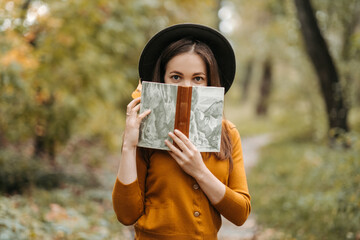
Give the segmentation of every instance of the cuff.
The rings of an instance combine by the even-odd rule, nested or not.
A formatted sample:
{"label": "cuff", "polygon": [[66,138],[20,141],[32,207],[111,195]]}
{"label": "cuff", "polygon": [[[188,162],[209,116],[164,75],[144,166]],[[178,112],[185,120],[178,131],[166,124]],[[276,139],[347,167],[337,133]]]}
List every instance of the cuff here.
{"label": "cuff", "polygon": [[[120,194],[122,198],[133,198],[138,196],[139,192],[138,179],[137,179],[133,182],[129,184],[123,184],[116,176],[115,186],[114,184],[113,193],[113,197],[120,196]],[[122,194],[125,192],[126,192],[126,194]]]}
{"label": "cuff", "polygon": [[226,191],[224,197],[216,204],[214,206],[219,212],[221,214],[227,219],[236,225],[240,226],[241,225],[245,222],[251,210],[250,201],[250,196],[247,194],[238,193],[226,186]]}

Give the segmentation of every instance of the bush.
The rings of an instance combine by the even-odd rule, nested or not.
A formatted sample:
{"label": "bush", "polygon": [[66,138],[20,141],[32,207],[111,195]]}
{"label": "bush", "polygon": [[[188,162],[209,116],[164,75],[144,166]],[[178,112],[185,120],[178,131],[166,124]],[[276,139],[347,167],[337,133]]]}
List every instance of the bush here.
{"label": "bush", "polygon": [[101,185],[95,175],[85,169],[82,174],[79,172],[71,174],[67,174],[63,168],[54,168],[42,160],[29,157],[11,150],[0,150],[0,192],[11,194],[19,193],[19,194],[23,193],[27,189],[33,186],[46,189],[47,190],[60,187],[68,183],[74,184],[86,187],[97,187]]}
{"label": "bush", "polygon": [[324,145],[316,144],[297,137],[297,140],[291,139],[283,140],[268,146],[262,150],[260,160],[249,176],[249,184],[252,196],[252,203],[258,222],[266,227],[274,228],[284,233],[286,237],[280,238],[313,239],[358,239],[360,234],[360,187],[360,163],[359,159],[360,153],[360,145],[358,139],[351,149],[340,149],[330,148]]}
{"label": "bush", "polygon": [[32,159],[24,157],[12,151],[0,150],[0,192],[13,193],[21,193],[31,185],[35,182],[35,173],[39,170],[39,166],[38,162],[37,162]]}

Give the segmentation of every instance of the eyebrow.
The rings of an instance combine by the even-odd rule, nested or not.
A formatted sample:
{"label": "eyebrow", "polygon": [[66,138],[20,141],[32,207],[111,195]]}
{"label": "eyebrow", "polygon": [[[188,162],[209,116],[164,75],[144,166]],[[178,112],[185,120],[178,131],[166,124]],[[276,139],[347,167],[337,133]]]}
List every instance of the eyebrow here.
{"label": "eyebrow", "polygon": [[[168,74],[173,74],[173,73],[181,75],[182,75],[184,74],[178,71],[172,71]],[[206,74],[202,72],[197,72],[193,74],[193,76],[196,75],[205,75],[206,77]]]}
{"label": "eyebrow", "polygon": [[183,75],[183,73],[176,71],[172,71],[168,74],[173,74],[173,73],[181,75]]}
{"label": "eyebrow", "polygon": [[205,73],[201,72],[197,72],[197,73],[192,74],[194,75],[207,75]]}

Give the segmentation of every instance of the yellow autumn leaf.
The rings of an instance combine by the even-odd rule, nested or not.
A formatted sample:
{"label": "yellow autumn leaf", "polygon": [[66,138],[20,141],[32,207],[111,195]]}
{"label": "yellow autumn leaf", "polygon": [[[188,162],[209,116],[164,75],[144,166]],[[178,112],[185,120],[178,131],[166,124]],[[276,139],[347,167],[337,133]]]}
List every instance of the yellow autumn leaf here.
{"label": "yellow autumn leaf", "polygon": [[141,96],[141,92],[142,86],[141,82],[139,79],[139,83],[137,87],[133,92],[131,96],[132,96],[133,99],[137,98]]}

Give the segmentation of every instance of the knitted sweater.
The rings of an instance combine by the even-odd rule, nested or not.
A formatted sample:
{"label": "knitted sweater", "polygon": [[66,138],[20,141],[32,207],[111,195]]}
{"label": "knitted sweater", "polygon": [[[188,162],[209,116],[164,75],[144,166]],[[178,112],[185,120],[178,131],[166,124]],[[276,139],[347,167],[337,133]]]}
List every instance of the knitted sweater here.
{"label": "knitted sweater", "polygon": [[137,164],[137,179],[132,183],[126,185],[116,179],[112,194],[114,210],[119,221],[127,226],[135,223],[136,239],[155,239],[159,240],[166,239],[182,240],[197,239],[217,239],[217,233],[221,226],[221,218],[220,214],[236,225],[243,225],[251,210],[250,200],[243,160],[240,136],[235,126],[228,121],[224,121],[224,126],[228,129],[233,147],[232,157],[233,161],[233,169],[229,174],[229,160],[218,160],[213,153],[202,153],[203,161],[208,168],[226,187],[226,191],[222,200],[213,206],[194,179],[183,171],[172,157],[166,151],[154,150],[150,156],[149,161],[144,161],[138,149],[136,158]]}

